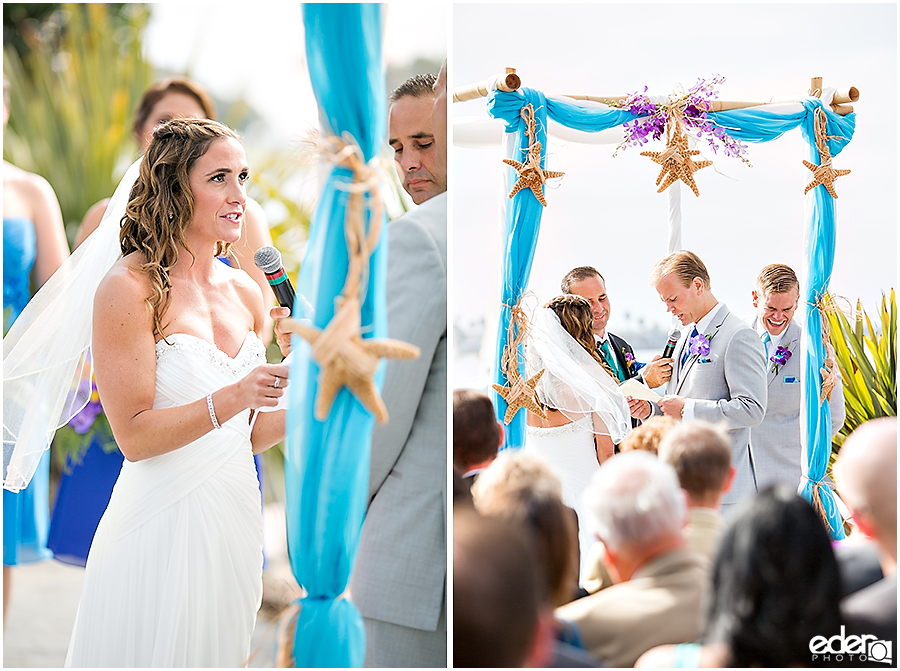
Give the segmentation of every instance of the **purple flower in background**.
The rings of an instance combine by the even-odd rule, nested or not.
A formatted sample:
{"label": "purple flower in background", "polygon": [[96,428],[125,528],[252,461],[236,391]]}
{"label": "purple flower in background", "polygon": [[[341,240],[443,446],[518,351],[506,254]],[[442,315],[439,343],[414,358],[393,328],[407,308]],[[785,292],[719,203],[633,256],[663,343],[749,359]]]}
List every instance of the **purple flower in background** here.
{"label": "purple flower in background", "polygon": [[698,356],[706,356],[710,350],[710,342],[706,335],[698,334],[689,339],[689,351],[691,355]]}
{"label": "purple flower in background", "polygon": [[85,407],[70,420],[69,424],[76,433],[80,435],[86,434],[93,425],[97,416],[102,410],[102,406],[100,402],[95,382],[91,379],[91,392],[90,399]]}

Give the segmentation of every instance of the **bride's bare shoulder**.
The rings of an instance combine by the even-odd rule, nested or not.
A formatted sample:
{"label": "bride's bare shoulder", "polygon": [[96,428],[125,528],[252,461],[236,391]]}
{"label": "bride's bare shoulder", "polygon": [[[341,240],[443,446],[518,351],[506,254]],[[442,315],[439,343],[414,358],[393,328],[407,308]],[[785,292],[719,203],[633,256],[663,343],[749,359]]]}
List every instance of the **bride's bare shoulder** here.
{"label": "bride's bare shoulder", "polygon": [[151,289],[149,275],[140,271],[140,267],[144,262],[145,258],[142,252],[134,252],[116,261],[101,281],[98,287],[95,298],[95,309],[102,309],[106,307],[122,308],[134,303],[143,303],[147,298]]}

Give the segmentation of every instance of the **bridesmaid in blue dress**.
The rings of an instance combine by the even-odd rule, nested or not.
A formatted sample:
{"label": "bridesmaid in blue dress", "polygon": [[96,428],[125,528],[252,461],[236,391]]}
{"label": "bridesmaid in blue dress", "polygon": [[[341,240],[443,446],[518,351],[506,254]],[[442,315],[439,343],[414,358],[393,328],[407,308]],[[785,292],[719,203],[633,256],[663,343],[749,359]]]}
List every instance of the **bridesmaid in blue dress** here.
{"label": "bridesmaid in blue dress", "polygon": [[[67,257],[69,252],[59,205],[53,189],[45,179],[3,161],[3,299],[4,335],[28,302],[33,292],[55,272]],[[35,475],[28,487],[19,493],[3,490],[3,602],[4,624],[11,586],[12,566],[48,558],[53,554],[46,548],[49,519],[49,451],[45,451]],[[4,79],[4,135],[9,113],[8,82]]]}
{"label": "bridesmaid in blue dress", "polygon": [[[68,462],[62,475],[51,520],[49,546],[57,560],[70,564],[84,566],[99,521],[107,506],[124,458],[119,450],[107,451],[100,446],[111,437],[93,433],[81,463]],[[134,140],[142,152],[146,151],[155,127],[174,118],[216,118],[214,103],[206,91],[189,79],[176,77],[156,82],[145,91],[138,106],[132,129]],[[255,201],[248,199],[245,215],[245,227],[240,241],[232,246],[233,258],[222,258],[223,262],[232,266],[239,265],[260,285],[266,309],[266,321],[263,342],[268,345],[272,332],[272,322],[268,311],[275,303],[273,294],[262,271],[253,262],[254,250],[273,243],[262,209]],[[74,240],[76,248],[97,228],[109,200],[97,202],[86,214]],[[261,489],[263,480],[262,455],[254,455]],[[70,427],[76,424],[77,417],[70,422]]]}

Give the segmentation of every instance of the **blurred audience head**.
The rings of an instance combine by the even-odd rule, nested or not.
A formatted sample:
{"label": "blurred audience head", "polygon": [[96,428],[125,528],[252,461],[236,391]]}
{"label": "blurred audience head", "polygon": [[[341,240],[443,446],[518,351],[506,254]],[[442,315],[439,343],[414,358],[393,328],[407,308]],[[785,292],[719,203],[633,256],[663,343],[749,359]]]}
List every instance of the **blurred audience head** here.
{"label": "blurred audience head", "polygon": [[552,652],[553,638],[550,609],[545,604],[544,584],[539,571],[539,560],[529,531],[512,520],[482,516],[469,509],[454,510],[453,531],[453,667],[462,668],[545,666]]}
{"label": "blurred audience head", "polygon": [[687,492],[689,505],[715,508],[719,507],[721,497],[730,485],[735,471],[731,464],[731,454],[730,443],[724,431],[706,422],[698,420],[682,422],[668,432],[659,444],[659,457],[674,468],[681,486]]}
{"label": "blurred audience head", "polygon": [[660,442],[664,435],[679,424],[673,418],[663,415],[656,415],[646,419],[629,433],[625,437],[619,445],[620,452],[625,452],[633,450],[641,450],[657,454]]}
{"label": "blurred audience head", "polygon": [[161,124],[174,118],[195,118],[216,119],[216,112],[214,104],[208,93],[196,83],[186,78],[175,77],[157,81],[144,92],[135,115],[132,131],[136,143],[145,151],[149,145],[154,130]]}
{"label": "blurred audience head", "polygon": [[606,547],[608,556],[621,581],[628,580],[633,572],[644,562],[661,553],[684,546],[682,530],[687,518],[685,494],[680,487],[675,471],[652,454],[642,451],[632,451],[616,455],[605,461],[593,478],[584,496],[586,517],[590,526]]}
{"label": "blurred audience head", "polygon": [[[843,443],[833,469],[839,494],[850,510],[854,525],[864,534],[875,541],[894,565],[897,557],[897,417],[886,417],[868,421],[857,427]],[[892,566],[885,566],[885,572],[892,570]]]}
{"label": "blurred audience head", "polygon": [[812,663],[809,645],[812,638],[819,635],[829,637],[840,632],[839,604],[841,592],[838,568],[829,537],[821,519],[807,502],[785,486],[764,489],[754,498],[739,505],[723,535],[714,566],[711,600],[707,621],[706,643],[724,643],[730,651],[730,665],[738,667],[778,667],[807,666]]}
{"label": "blurred audience head", "polygon": [[447,179],[446,160],[439,161],[437,155],[437,140],[432,124],[432,117],[436,98],[435,85],[438,78],[432,74],[420,74],[409,79],[392,92],[389,114],[389,144],[393,148],[397,171],[404,188],[417,205],[447,190]]}
{"label": "blurred audience head", "polygon": [[458,389],[453,392],[453,467],[461,476],[475,468],[484,468],[496,457],[503,438],[503,429],[496,417],[493,404],[488,396],[475,390]]}
{"label": "blurred audience head", "polygon": [[576,521],[574,511],[563,504],[561,483],[546,462],[535,456],[520,451],[506,450],[482,473],[472,487],[472,494],[476,509],[483,515],[503,518],[523,523],[534,532],[546,582],[548,599],[551,605],[558,606],[570,601],[577,587],[579,556]]}

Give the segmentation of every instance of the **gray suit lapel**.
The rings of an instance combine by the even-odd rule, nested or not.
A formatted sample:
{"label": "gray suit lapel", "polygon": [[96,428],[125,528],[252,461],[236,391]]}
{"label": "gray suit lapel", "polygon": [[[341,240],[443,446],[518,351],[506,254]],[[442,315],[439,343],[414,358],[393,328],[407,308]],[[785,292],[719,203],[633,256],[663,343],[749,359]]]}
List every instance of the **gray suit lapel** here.
{"label": "gray suit lapel", "polygon": [[[786,347],[793,357],[796,354],[800,344],[800,328],[792,319],[782,339],[782,343],[781,347]],[[777,378],[783,367],[779,367],[777,372],[773,370],[775,366],[771,359],[767,358],[766,362],[767,378],[767,383],[770,385]],[[769,356],[774,355],[774,350]]]}
{"label": "gray suit lapel", "polygon": [[[730,313],[726,306],[722,305],[714,325],[708,334],[705,334],[711,342]],[[679,393],[687,377],[687,374],[700,357],[696,356],[689,358],[682,369],[679,375],[678,384],[675,393]],[[688,341],[687,337],[681,350],[681,356],[683,356],[685,349],[689,347]]]}

